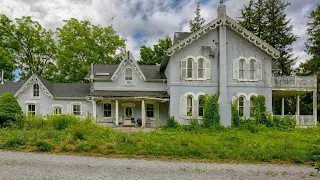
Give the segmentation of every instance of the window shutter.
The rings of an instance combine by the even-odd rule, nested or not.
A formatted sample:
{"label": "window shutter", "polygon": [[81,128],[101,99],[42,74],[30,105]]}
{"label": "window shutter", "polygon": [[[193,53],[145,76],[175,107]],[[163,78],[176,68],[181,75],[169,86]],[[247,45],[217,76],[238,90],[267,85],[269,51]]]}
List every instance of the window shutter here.
{"label": "window shutter", "polygon": [[187,61],[185,60],[181,60],[181,74],[180,72],[181,76],[181,80],[182,78],[183,80],[186,78],[187,68]]}
{"label": "window shutter", "polygon": [[207,79],[211,79],[211,73],[212,75],[211,66],[211,62],[208,58],[205,62],[205,78]]}
{"label": "window shutter", "polygon": [[255,66],[256,72],[256,79],[258,80],[262,80],[262,61],[261,60],[257,60],[255,64],[256,68]]}
{"label": "window shutter", "polygon": [[[35,113],[36,115],[40,115],[41,111],[40,110],[40,105],[41,104],[37,103],[35,105]],[[48,111],[48,113],[49,113],[49,112]]]}
{"label": "window shutter", "polygon": [[186,103],[186,98],[183,94],[180,98],[180,105],[179,103],[180,109],[180,118],[185,118],[186,116],[186,112],[187,108]]}
{"label": "window shutter", "polygon": [[233,65],[233,79],[234,79],[238,80],[239,78],[239,61],[238,60],[234,60]]}
{"label": "window shutter", "polygon": [[71,104],[67,104],[67,114],[72,114],[72,108]]}
{"label": "window shutter", "polygon": [[81,116],[85,116],[88,114],[86,113],[88,108],[87,109],[87,104],[82,104],[81,107]]}
{"label": "window shutter", "polygon": [[160,121],[160,117],[159,108],[159,103],[155,103],[154,106],[154,115],[157,121]]}

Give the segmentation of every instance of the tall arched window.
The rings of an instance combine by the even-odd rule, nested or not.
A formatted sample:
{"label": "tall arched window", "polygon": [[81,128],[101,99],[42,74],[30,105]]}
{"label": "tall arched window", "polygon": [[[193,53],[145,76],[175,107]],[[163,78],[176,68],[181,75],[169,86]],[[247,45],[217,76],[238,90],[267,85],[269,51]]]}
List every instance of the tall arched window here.
{"label": "tall arched window", "polygon": [[205,97],[204,95],[200,95],[199,97],[199,101],[198,114],[199,117],[203,117],[204,113],[204,109]]}
{"label": "tall arched window", "polygon": [[238,105],[239,115],[242,116],[244,115],[245,99],[243,96],[242,96],[240,96],[238,100]]}
{"label": "tall arched window", "polygon": [[250,117],[253,117],[255,114],[254,101],[254,96],[253,96],[251,97],[250,98]]}
{"label": "tall arched window", "polygon": [[202,79],[203,77],[204,79],[204,60],[203,59],[199,59],[198,62],[198,78]]}
{"label": "tall arched window", "polygon": [[188,59],[187,62],[187,78],[193,78],[193,60],[192,59]]}
{"label": "tall arched window", "polygon": [[193,98],[190,94],[188,97],[187,95],[187,116],[189,117],[193,116],[192,110],[193,108]]}
{"label": "tall arched window", "polygon": [[35,97],[39,97],[39,93],[40,89],[38,84],[34,84],[33,89],[33,96]]}
{"label": "tall arched window", "polygon": [[239,79],[244,79],[245,64],[245,61],[244,60],[240,60],[239,63]]}
{"label": "tall arched window", "polygon": [[255,60],[250,60],[250,78],[251,80],[255,79],[255,71],[256,73],[255,64]]}
{"label": "tall arched window", "polygon": [[132,81],[133,77],[132,76],[132,70],[130,69],[126,69],[125,74],[125,80],[128,81]]}

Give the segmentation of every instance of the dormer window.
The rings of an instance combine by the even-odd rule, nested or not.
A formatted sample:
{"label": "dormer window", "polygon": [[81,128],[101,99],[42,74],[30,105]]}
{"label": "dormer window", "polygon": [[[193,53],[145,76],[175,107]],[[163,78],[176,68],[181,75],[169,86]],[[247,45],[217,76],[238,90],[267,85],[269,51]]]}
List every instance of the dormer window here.
{"label": "dormer window", "polygon": [[40,89],[38,84],[34,84],[33,89],[33,97],[39,97],[39,95]]}

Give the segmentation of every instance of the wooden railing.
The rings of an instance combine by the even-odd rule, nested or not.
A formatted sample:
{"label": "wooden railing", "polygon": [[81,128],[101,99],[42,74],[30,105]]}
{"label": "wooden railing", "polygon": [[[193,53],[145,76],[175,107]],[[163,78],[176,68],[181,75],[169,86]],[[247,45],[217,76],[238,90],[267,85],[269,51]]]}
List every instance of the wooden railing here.
{"label": "wooden railing", "polygon": [[317,85],[317,80],[315,76],[273,76],[272,81],[272,85],[273,89],[291,89],[308,90],[312,90],[316,89]]}

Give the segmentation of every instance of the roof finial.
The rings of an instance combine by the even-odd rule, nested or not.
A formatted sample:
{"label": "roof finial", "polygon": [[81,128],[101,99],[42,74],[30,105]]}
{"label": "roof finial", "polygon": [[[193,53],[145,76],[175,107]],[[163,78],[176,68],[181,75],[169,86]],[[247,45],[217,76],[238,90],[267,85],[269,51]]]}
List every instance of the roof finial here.
{"label": "roof finial", "polygon": [[220,4],[223,4],[224,2],[224,0],[220,0]]}

